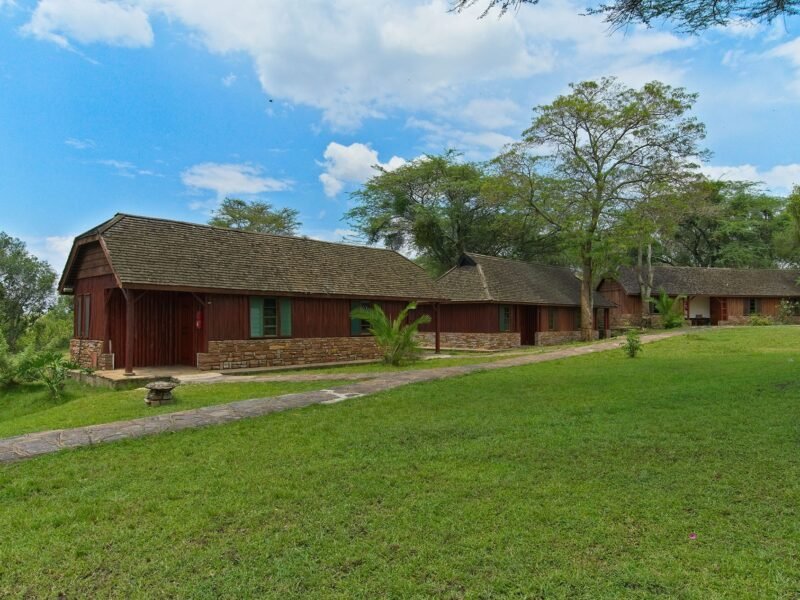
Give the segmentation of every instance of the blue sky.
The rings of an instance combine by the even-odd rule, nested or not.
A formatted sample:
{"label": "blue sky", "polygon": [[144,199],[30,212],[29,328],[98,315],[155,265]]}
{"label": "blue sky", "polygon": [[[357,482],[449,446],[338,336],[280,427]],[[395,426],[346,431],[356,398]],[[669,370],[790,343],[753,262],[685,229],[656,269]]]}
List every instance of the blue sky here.
{"label": "blue sky", "polygon": [[240,0],[234,4],[212,0],[0,0],[0,229],[25,240],[33,251],[60,269],[73,236],[120,211],[202,222],[224,195],[261,199],[300,210],[304,235],[339,241],[348,229],[341,216],[348,206],[348,194],[367,178],[376,162],[392,167],[421,154],[456,147],[475,160],[486,158],[517,137],[530,121],[531,107],[551,100],[573,81],[613,74],[635,87],[656,78],[701,94],[695,112],[708,126],[707,146],[715,153],[706,168],[710,177],[758,179],[776,193],[785,193],[800,177],[800,18],[757,27],[737,24],[692,38],[664,28],[611,33],[599,19],[579,16],[583,3],[547,0],[500,19],[448,14],[445,0],[310,0],[294,3],[277,0]]}

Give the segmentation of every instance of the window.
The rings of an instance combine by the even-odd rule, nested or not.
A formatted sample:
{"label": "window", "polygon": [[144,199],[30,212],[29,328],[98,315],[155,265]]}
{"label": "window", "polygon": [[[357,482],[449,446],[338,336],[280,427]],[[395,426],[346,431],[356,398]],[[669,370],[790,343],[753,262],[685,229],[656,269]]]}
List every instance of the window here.
{"label": "window", "polygon": [[91,296],[87,294],[75,296],[74,305],[74,337],[79,338],[88,339],[90,332],[91,310]]}
{"label": "window", "polygon": [[760,313],[761,308],[760,304],[760,300],[757,298],[750,298],[745,300],[745,315],[751,315]]}
{"label": "window", "polygon": [[573,310],[573,330],[578,331],[581,327],[581,310],[582,309],[578,308]]}
{"label": "window", "polygon": [[[364,335],[370,335],[370,325],[369,321],[360,319],[350,318],[351,326],[351,335],[355,336]],[[366,301],[355,300],[351,302],[351,311],[359,308],[368,309],[372,308],[372,304]]]}
{"label": "window", "polygon": [[499,331],[503,332],[507,332],[511,330],[511,306],[507,305],[501,305],[499,308]]}
{"label": "window", "polygon": [[250,297],[250,338],[273,337],[292,337],[292,307],[290,298],[259,297]]}
{"label": "window", "polygon": [[556,329],[557,317],[557,309],[552,307],[548,308],[548,329],[552,331]]}

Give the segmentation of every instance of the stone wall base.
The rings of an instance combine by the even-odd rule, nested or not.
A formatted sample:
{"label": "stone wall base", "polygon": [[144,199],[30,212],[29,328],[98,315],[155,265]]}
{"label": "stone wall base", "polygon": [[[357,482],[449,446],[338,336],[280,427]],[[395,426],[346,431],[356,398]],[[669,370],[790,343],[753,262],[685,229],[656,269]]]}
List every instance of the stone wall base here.
{"label": "stone wall base", "polygon": [[251,368],[365,360],[375,360],[381,358],[381,353],[371,336],[357,337],[303,338],[208,341],[208,352],[197,354],[197,367],[202,370],[218,370],[240,368]]}
{"label": "stone wall base", "polygon": [[[536,345],[556,345],[579,341],[581,341],[581,332],[579,331],[555,331],[539,332],[535,334],[535,339]],[[599,339],[599,331],[595,330],[593,332],[593,339]]]}
{"label": "stone wall base", "polygon": [[[487,350],[499,350],[519,347],[521,344],[519,332],[477,333],[440,332],[440,344],[442,349]],[[435,332],[420,332],[417,337],[421,345],[426,348],[435,348]]]}
{"label": "stone wall base", "polygon": [[103,340],[73,339],[70,340],[70,360],[83,368],[98,369],[104,369],[109,368],[106,364],[108,355],[102,353],[103,347]]}

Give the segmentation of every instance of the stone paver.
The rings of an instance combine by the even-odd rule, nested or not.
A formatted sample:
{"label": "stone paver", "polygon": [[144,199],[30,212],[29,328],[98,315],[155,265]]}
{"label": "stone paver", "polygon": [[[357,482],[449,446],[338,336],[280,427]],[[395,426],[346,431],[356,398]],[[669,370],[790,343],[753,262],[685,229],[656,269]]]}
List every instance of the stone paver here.
{"label": "stone paver", "polygon": [[[328,389],[289,394],[274,397],[240,401],[110,423],[60,430],[31,433],[0,440],[0,464],[55,452],[62,449],[93,445],[125,439],[136,438],[159,433],[207,426],[260,416],[275,412],[318,404],[331,404],[414,383],[436,380],[479,372],[550,361],[620,348],[618,339],[591,345],[568,348],[541,354],[524,354],[493,362],[419,370],[369,374],[354,382]],[[642,336],[643,343],[649,343],[684,334],[686,330]],[[321,377],[330,379],[330,375]]]}

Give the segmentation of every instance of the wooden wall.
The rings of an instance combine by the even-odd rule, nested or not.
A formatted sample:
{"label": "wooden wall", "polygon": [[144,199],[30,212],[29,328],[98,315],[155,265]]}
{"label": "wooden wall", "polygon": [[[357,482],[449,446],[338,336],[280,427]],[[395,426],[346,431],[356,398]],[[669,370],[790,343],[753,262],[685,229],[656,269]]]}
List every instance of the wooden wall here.
{"label": "wooden wall", "polygon": [[[575,331],[579,329],[578,321],[579,307],[550,307],[542,306],[539,311],[539,318],[538,331],[546,332],[547,331]],[[555,310],[555,329],[549,329],[549,311]]]}
{"label": "wooden wall", "polygon": [[112,271],[99,242],[94,242],[81,246],[73,266],[73,270],[76,279],[90,278],[105,275],[111,275]]}
{"label": "wooden wall", "polygon": [[[345,337],[350,336],[350,323],[351,299],[344,299],[293,297],[292,302],[292,338]],[[208,331],[208,340],[218,341],[229,340],[245,340],[250,338],[249,313],[249,297],[240,295],[209,295],[207,299],[206,316]],[[390,318],[394,318],[406,305],[405,302],[382,301],[377,302]]]}
{"label": "wooden wall", "polygon": [[[487,303],[467,303],[463,304],[440,304],[440,317],[441,321],[440,328],[441,332],[462,333],[496,333],[500,331],[499,305]],[[435,331],[435,326],[433,319],[433,306],[424,306],[417,310],[416,314],[429,314],[432,318],[431,322],[420,327],[420,331]],[[515,306],[511,304],[511,321],[509,331],[518,331]]]}
{"label": "wooden wall", "polygon": [[[116,286],[113,276],[109,275],[100,275],[102,276],[89,277],[77,280],[74,293],[76,298],[87,295],[91,296],[90,305],[90,323],[88,339],[99,340],[105,339],[106,317],[105,305],[106,293]],[[78,327],[79,317],[76,302],[76,309],[74,313],[74,327],[73,336],[81,337]]]}
{"label": "wooden wall", "polygon": [[628,295],[622,286],[618,281],[610,279],[603,279],[597,289],[604,297],[618,306],[610,308],[613,322],[615,315],[627,315],[632,314],[641,315],[641,297],[638,295]]}

